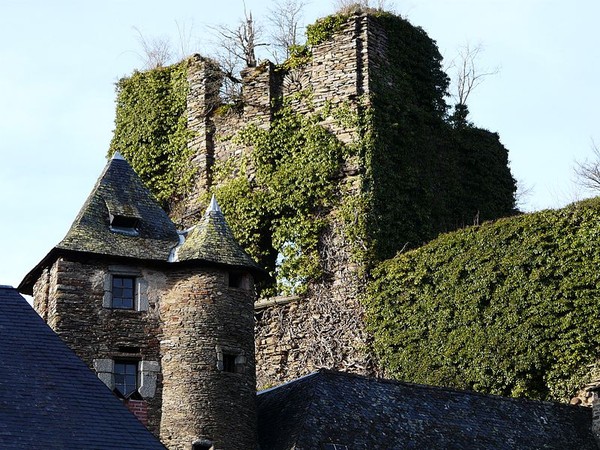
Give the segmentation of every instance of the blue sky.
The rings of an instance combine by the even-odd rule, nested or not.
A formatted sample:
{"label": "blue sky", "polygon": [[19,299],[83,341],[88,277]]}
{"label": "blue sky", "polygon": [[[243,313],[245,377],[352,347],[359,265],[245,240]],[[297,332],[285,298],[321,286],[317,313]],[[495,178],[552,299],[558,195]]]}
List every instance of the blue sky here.
{"label": "blue sky", "polygon": [[[177,45],[178,27],[192,29],[194,50],[210,55],[208,24],[233,23],[243,15],[242,0],[214,2],[192,1],[124,0],[83,1],[79,0],[1,0],[0,5],[0,187],[0,284],[17,285],[25,274],[63,237],[103,168],[114,124],[114,82],[142,65],[136,27],[146,36],[165,36]],[[474,93],[469,102],[471,118],[477,125],[498,132],[508,150],[513,175],[531,191],[522,204],[527,211],[560,206],[588,195],[573,183],[573,161],[591,157],[592,140],[599,142],[600,90],[597,80],[600,69],[600,54],[596,32],[600,2],[584,0],[559,1],[555,0],[400,0],[386,3],[434,38],[446,60],[451,61],[466,42],[485,48],[478,63],[482,69],[500,67],[499,73],[487,79]],[[307,24],[333,11],[332,2],[315,0],[304,9]],[[259,21],[270,5],[270,1],[246,0],[246,6]]]}

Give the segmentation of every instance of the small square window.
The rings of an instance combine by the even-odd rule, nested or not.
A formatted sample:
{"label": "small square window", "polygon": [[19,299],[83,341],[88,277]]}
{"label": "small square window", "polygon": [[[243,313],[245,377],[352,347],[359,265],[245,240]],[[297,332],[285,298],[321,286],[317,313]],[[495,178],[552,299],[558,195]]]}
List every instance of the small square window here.
{"label": "small square window", "polygon": [[236,355],[229,353],[225,353],[224,351],[223,356],[223,370],[224,372],[228,372],[235,373],[236,371]]}
{"label": "small square window", "polygon": [[137,361],[115,361],[114,366],[114,386],[124,397],[128,397],[138,389],[138,365]]}
{"label": "small square window", "polygon": [[243,288],[244,284],[244,274],[240,272],[229,272],[228,277],[228,286],[232,288],[236,288],[238,289]]}
{"label": "small square window", "polygon": [[112,308],[121,309],[134,309],[135,299],[135,277],[127,276],[117,276],[113,275],[112,280],[112,302],[111,304]]}

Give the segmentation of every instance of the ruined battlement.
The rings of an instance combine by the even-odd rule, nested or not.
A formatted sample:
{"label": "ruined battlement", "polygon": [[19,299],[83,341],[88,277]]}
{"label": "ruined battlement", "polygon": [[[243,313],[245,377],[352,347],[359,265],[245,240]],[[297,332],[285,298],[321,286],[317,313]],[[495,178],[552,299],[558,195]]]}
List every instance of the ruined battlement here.
{"label": "ruined battlement", "polygon": [[[281,262],[285,253],[298,261],[287,266],[286,278],[295,301],[264,303],[256,315],[256,358],[258,387],[272,385],[323,367],[367,374],[376,371],[369,353],[361,300],[370,267],[404,249],[418,246],[441,233],[472,223],[475,219],[490,220],[513,212],[515,183],[508,168],[507,152],[495,134],[472,127],[459,128],[449,122],[444,97],[449,83],[436,45],[423,30],[390,13],[358,13],[321,19],[305,53],[278,67],[267,60],[242,72],[241,99],[225,105],[219,95],[222,74],[215,62],[197,55],[185,60],[185,103],[181,113],[190,134],[184,166],[192,169],[191,186],[170,205],[170,216],[182,229],[197,223],[212,193],[216,193],[237,238],[265,269],[281,279]],[[113,146],[113,150],[133,153],[144,151],[142,145],[131,144],[127,136],[125,147]],[[279,285],[268,287],[266,295],[281,294]],[[260,144],[263,160],[252,159]],[[119,134],[119,109],[115,137]]]}

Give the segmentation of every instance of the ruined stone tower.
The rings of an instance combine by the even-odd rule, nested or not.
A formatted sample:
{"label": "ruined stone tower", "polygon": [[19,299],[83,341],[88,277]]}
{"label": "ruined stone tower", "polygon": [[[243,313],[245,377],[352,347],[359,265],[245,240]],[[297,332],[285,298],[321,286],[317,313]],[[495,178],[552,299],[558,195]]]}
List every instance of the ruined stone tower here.
{"label": "ruined stone tower", "polygon": [[[180,130],[165,132],[159,125],[150,130],[139,116],[156,120],[153,108],[136,109],[137,103],[162,104],[164,97],[145,96],[140,103],[137,95],[155,75],[164,74],[168,67],[124,80],[117,110],[116,127],[111,149],[135,156],[143,152],[146,163],[158,152],[159,180],[164,161],[176,154],[193,170],[192,182],[169,198],[171,219],[185,227],[195,224],[206,210],[211,193],[218,192],[222,208],[239,239],[269,273],[276,273],[293,251],[300,262],[272,285],[256,304],[256,363],[258,388],[284,382],[323,367],[365,374],[376,374],[364,320],[364,294],[370,271],[380,262],[404,250],[417,247],[440,234],[477,221],[493,219],[513,213],[515,184],[508,167],[507,151],[494,133],[450,120],[445,99],[449,80],[442,68],[441,56],[435,43],[422,29],[391,13],[362,9],[322,19],[307,29],[308,45],[279,67],[267,61],[241,72],[241,96],[225,103],[218,95],[221,74],[213,61],[196,55],[170,67],[179,82],[176,89],[171,82],[162,85],[169,94],[165,110],[172,123],[185,123],[192,137],[179,147],[148,147],[146,133],[159,133],[157,140],[170,141]],[[291,278],[303,289],[279,289]],[[137,128],[144,131],[138,141],[131,138]],[[168,173],[170,181],[178,179],[178,171]],[[304,159],[299,158],[308,147],[313,152]],[[179,109],[171,114],[174,98]],[[152,187],[162,193],[161,185]]]}
{"label": "ruined stone tower", "polygon": [[65,341],[163,442],[170,449],[248,449],[256,446],[255,377],[253,327],[254,279],[265,275],[234,240],[215,199],[198,225],[184,232],[178,232],[164,211],[157,204],[126,161],[117,154],[109,162],[66,236],[25,278],[19,288],[21,292],[34,295],[34,308]]}

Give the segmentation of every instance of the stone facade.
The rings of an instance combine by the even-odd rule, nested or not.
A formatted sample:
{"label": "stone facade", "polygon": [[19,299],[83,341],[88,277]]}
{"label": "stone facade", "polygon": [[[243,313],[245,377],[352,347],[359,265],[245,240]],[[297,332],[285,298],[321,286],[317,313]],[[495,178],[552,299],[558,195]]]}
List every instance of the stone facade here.
{"label": "stone facade", "polygon": [[[376,70],[385,56],[387,43],[385,33],[373,18],[364,14],[356,14],[347,20],[333,37],[312,48],[312,58],[306,65],[286,71],[277,71],[268,60],[243,72],[242,110],[233,108],[226,113],[210,115],[208,127],[204,122],[190,122],[193,132],[203,136],[195,140],[195,161],[225,161],[253,150],[242,147],[232,139],[239,130],[250,124],[267,128],[282,97],[288,99],[298,113],[314,112],[326,107],[347,109],[354,112],[368,106],[371,83],[370,70]],[[332,220],[332,226],[321,238],[321,258],[328,276],[327,281],[309,287],[307,295],[297,301],[284,304],[266,301],[257,305],[256,322],[257,379],[259,387],[273,385],[308,373],[322,367],[351,371],[363,374],[375,374],[371,359],[366,351],[367,337],[362,320],[363,310],[359,300],[364,283],[360,275],[362,269],[350,260],[350,247],[337,220]],[[340,196],[350,197],[360,194],[362,183],[363,163],[354,159],[344,161],[339,178]],[[192,225],[203,205],[196,202],[205,197],[211,183],[211,164],[198,164],[199,171],[206,171],[197,178],[206,182],[197,185],[187,202],[188,207],[182,218],[184,226]],[[358,130],[327,117],[323,123],[345,144],[358,144]],[[200,89],[200,97],[191,92],[198,89],[196,84],[191,86],[188,115],[208,109],[216,100],[205,97],[206,90]],[[190,80],[206,80],[206,64],[200,60],[190,66]],[[298,93],[311,91],[310,102],[303,101]],[[247,172],[250,179],[253,172],[251,168]],[[199,100],[207,104],[199,106]]]}
{"label": "stone facade", "polygon": [[[160,328],[158,308],[158,301],[165,287],[165,277],[161,272],[140,266],[115,265],[101,260],[88,259],[84,262],[59,258],[36,283],[34,289],[34,307],[53,329],[86,364],[100,374],[107,374],[103,380],[111,388],[112,361],[126,361],[153,362],[158,365],[161,358],[159,340]],[[104,304],[106,280],[114,273],[135,275],[147,288],[148,307],[145,311],[107,308]],[[161,421],[162,380],[159,372],[145,374],[154,378],[154,387],[143,400],[147,407],[147,426],[157,436]],[[140,380],[147,383],[149,378]],[[139,403],[136,408],[141,410]]]}
{"label": "stone facade", "polygon": [[[160,312],[163,329],[161,342],[162,366],[164,383],[162,412],[161,439],[168,448],[183,449],[193,440],[210,440],[217,435],[221,438],[214,443],[215,448],[232,449],[253,448],[256,441],[255,376],[253,334],[253,317],[254,285],[250,275],[239,289],[227,287],[227,271],[207,270],[200,273],[192,273],[188,270],[176,270],[169,275],[168,288],[161,300]],[[226,367],[228,357],[233,361],[228,371]]]}
{"label": "stone facade", "polygon": [[[109,387],[114,388],[113,371],[114,361],[138,361],[140,398],[125,399],[125,403],[152,432],[170,449],[190,450],[192,442],[211,442],[219,449],[251,449],[256,441],[255,374],[253,327],[254,282],[250,274],[242,274],[242,283],[237,287],[228,287],[228,270],[202,269],[196,267],[170,268],[120,264],[88,257],[83,261],[60,258],[40,277],[34,287],[34,307],[57,333],[98,375]],[[136,277],[138,299],[133,310],[111,308],[106,303],[106,281],[112,274],[128,274]],[[232,355],[235,359],[231,373],[224,369],[223,355]]]}

